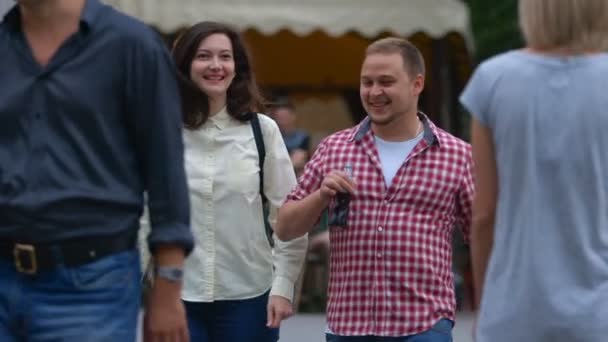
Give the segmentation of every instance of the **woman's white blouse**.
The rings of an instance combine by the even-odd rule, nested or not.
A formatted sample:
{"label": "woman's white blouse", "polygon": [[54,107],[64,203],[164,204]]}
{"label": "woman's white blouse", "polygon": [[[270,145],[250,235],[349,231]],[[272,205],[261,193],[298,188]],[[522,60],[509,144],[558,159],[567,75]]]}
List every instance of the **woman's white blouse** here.
{"label": "woman's white blouse", "polygon": [[[250,122],[241,122],[233,118],[224,110],[213,116],[199,130],[184,130],[185,159],[191,205],[191,224],[197,246],[186,261],[182,299],[189,301],[202,302],[253,298],[271,289],[271,295],[279,295],[291,300],[293,296],[294,285],[300,272],[306,254],[307,244],[306,236],[287,242],[280,241],[275,237],[275,247],[272,251],[265,234],[259,178],[259,158]],[[265,115],[259,115],[266,151],[264,167],[264,192],[270,203],[270,224],[275,225],[277,210],[297,182],[289,156],[276,123]]]}

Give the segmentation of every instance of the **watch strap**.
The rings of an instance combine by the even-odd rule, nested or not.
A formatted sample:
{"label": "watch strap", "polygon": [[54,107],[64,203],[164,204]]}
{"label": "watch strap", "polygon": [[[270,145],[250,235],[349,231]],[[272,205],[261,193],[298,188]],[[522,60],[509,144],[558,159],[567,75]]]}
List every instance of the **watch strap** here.
{"label": "watch strap", "polygon": [[182,281],[184,272],[182,267],[172,266],[156,266],[155,269],[155,274],[156,276],[167,280],[173,282],[178,282]]}

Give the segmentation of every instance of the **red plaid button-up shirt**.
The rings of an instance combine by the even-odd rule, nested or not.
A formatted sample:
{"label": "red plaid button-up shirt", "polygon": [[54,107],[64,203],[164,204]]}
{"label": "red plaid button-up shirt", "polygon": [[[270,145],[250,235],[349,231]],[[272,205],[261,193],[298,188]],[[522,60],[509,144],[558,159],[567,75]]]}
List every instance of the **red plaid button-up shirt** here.
{"label": "red plaid button-up shirt", "polygon": [[334,334],[348,336],[372,335],[381,336],[407,336],[427,330],[443,317],[454,320],[455,310],[452,269],[452,230],[457,224],[468,238],[473,191],[471,146],[438,128],[425,115],[419,114],[424,126],[424,137],[414,148],[396,174],[390,187],[386,186],[369,119],[352,128],[331,135],[321,143],[299,179],[299,184],[288,197],[286,201],[301,200],[318,189],[324,177],[333,170],[342,170],[346,164],[352,165],[354,178],[357,184],[356,194],[351,197],[347,227],[330,227],[330,273],[327,314],[329,327]]}

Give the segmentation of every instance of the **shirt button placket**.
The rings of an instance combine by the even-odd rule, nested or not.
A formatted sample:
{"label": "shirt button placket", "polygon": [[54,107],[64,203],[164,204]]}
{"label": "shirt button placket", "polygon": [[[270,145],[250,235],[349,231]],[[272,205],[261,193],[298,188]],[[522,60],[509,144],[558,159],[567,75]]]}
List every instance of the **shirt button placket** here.
{"label": "shirt button placket", "polygon": [[214,169],[215,171],[213,148],[211,148],[205,158],[206,168],[209,171],[205,178],[204,188],[205,198],[207,202],[205,205],[205,221],[210,229],[206,229],[207,233],[206,243],[206,248],[210,254],[207,259],[206,270],[206,278],[210,280],[209,297],[214,299],[216,295],[215,290],[216,283],[215,274],[215,259],[216,255],[215,244],[215,230],[214,232],[215,224],[213,214],[214,207],[213,200],[213,181]]}
{"label": "shirt button placket", "polygon": [[[31,143],[31,147],[30,152],[33,159],[37,158],[42,151],[45,145],[45,131],[42,110],[36,110],[31,114],[30,118],[32,118],[32,129],[29,133],[29,138]],[[35,172],[32,167],[32,177],[38,179],[41,175]],[[34,100],[35,106],[38,109],[44,107],[38,103],[40,102]]]}

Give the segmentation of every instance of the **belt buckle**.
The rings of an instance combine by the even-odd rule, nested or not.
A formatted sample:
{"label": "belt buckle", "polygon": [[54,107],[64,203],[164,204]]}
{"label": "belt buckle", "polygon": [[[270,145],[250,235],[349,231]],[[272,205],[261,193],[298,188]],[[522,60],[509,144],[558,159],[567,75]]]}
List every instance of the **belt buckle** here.
{"label": "belt buckle", "polygon": [[[31,275],[36,274],[38,270],[36,258],[36,253],[34,245],[16,243],[13,250],[15,266],[18,272]],[[27,259],[21,257],[27,257],[29,260],[29,262],[22,262]]]}

